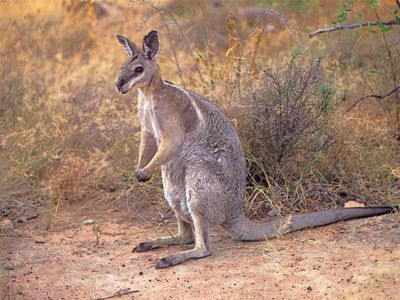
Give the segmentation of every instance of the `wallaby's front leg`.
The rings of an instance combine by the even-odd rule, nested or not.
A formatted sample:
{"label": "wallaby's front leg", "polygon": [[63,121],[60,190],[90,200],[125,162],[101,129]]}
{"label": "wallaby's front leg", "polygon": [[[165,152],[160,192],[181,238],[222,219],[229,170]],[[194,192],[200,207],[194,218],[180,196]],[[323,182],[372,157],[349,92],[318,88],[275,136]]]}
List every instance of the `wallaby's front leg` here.
{"label": "wallaby's front leg", "polygon": [[211,255],[211,251],[209,239],[209,226],[207,220],[200,214],[193,214],[192,212],[192,217],[194,225],[195,231],[195,246],[193,249],[185,251],[165,257],[159,260],[156,266],[157,269],[161,269],[176,265],[181,263],[189,259],[197,259],[205,257]]}
{"label": "wallaby's front leg", "polygon": [[143,130],[141,132],[141,137],[139,149],[139,156],[137,170],[138,171],[148,164],[157,152],[157,145],[156,140],[151,133],[150,133]]}
{"label": "wallaby's front leg", "polygon": [[190,244],[194,243],[194,238],[192,229],[190,224],[185,222],[177,215],[178,229],[178,234],[175,236],[162,237],[152,241],[147,242],[143,242],[139,244],[134,248],[132,252],[142,252],[162,247],[162,246],[171,245]]}
{"label": "wallaby's front leg", "polygon": [[159,124],[160,130],[159,134],[160,136],[160,143],[158,149],[156,153],[149,163],[144,167],[138,171],[137,177],[139,181],[146,181],[150,179],[153,172],[161,166],[171,160],[173,157],[178,156],[185,137],[184,126],[180,124],[180,119],[173,119],[166,120],[160,120]]}

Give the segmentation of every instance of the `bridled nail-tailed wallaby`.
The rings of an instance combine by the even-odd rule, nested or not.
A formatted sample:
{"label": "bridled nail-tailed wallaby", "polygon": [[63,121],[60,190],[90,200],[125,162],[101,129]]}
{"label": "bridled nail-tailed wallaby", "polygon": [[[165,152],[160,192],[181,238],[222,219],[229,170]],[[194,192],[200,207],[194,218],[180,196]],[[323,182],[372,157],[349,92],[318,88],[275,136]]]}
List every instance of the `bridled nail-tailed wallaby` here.
{"label": "bridled nail-tailed wallaby", "polygon": [[119,92],[124,94],[133,88],[138,88],[138,111],[141,128],[141,138],[137,171],[137,179],[144,182],[148,180],[156,169],[161,168],[162,179],[165,197],[176,215],[178,227],[178,236],[163,237],[137,245],[132,251],[142,252],[168,245],[184,243],[195,243],[194,248],[165,257],[158,261],[156,268],[164,268],[179,264],[189,259],[202,258],[211,255],[209,232],[210,225],[220,225],[235,238],[244,241],[257,241],[285,233],[306,228],[326,225],[339,221],[388,213],[395,209],[390,207],[344,208],[320,212],[295,215],[267,223],[256,223],[245,217],[244,208],[246,172],[244,151],[237,133],[228,119],[215,105],[199,95],[163,80],[157,65],[156,56],[159,50],[158,31],[151,31],[144,37],[142,48],[137,47],[132,41],[120,35],[115,35],[129,56],[116,83]]}

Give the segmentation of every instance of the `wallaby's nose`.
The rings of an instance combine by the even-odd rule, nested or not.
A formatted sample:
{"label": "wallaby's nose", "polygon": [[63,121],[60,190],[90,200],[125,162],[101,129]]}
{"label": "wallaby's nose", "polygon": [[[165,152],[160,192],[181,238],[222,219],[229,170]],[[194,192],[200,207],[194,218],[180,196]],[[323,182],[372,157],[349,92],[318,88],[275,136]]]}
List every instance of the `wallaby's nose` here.
{"label": "wallaby's nose", "polygon": [[117,88],[119,92],[121,91],[121,87],[124,85],[124,81],[123,78],[119,78],[116,82],[116,84],[115,82]]}

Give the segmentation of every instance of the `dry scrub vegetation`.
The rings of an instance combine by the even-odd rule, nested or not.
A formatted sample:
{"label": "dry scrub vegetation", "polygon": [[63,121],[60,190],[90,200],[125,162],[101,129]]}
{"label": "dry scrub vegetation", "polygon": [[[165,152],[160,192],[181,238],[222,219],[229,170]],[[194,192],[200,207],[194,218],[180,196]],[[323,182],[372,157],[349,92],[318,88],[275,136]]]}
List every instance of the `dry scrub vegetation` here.
{"label": "dry scrub vegetation", "polygon": [[[377,205],[400,204],[400,91],[383,99],[368,98],[346,111],[357,99],[370,94],[383,95],[400,84],[398,67],[400,45],[396,26],[386,32],[370,29],[331,33],[308,39],[307,35],[317,28],[330,26],[344,8],[333,1],[231,1],[38,1],[28,1],[21,7],[18,1],[5,0],[0,3],[0,156],[0,216],[15,217],[26,209],[41,207],[52,217],[65,204],[76,202],[117,204],[131,209],[148,201],[162,201],[161,183],[157,175],[150,184],[140,185],[132,178],[137,156],[139,126],[136,117],[136,97],[133,92],[123,97],[115,91],[114,81],[125,58],[123,51],[114,38],[114,33],[122,33],[138,43],[147,31],[156,27],[160,32],[161,42],[160,65],[164,78],[191,89],[212,99],[228,114],[239,131],[246,149],[248,164],[248,206],[250,215],[277,214],[334,207],[351,198]],[[359,16],[367,20],[391,19],[396,3],[382,3],[374,10],[367,1],[353,1],[348,21],[356,21]]]}

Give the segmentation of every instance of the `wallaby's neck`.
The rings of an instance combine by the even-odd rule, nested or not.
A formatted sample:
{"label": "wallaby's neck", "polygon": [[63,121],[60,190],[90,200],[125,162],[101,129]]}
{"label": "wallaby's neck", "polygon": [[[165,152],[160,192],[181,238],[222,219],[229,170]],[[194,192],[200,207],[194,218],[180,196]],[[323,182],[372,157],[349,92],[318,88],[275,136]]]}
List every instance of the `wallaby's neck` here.
{"label": "wallaby's neck", "polygon": [[147,85],[140,88],[140,89],[144,95],[147,99],[154,99],[154,96],[161,93],[163,89],[164,87],[165,89],[165,84],[162,78],[158,66],[151,79]]}

